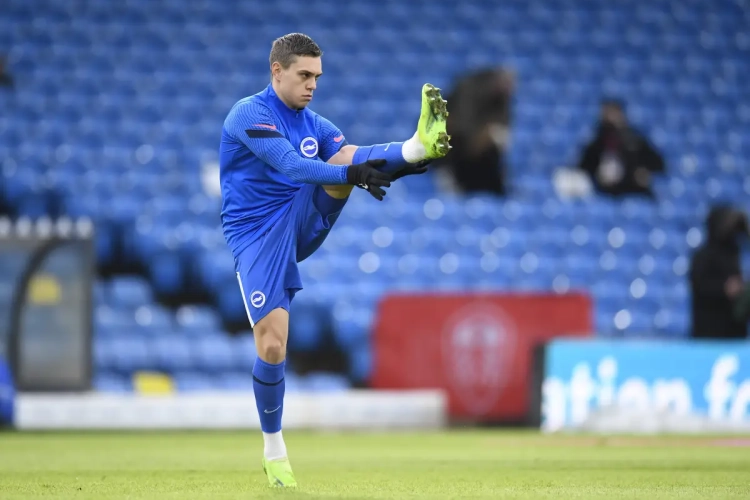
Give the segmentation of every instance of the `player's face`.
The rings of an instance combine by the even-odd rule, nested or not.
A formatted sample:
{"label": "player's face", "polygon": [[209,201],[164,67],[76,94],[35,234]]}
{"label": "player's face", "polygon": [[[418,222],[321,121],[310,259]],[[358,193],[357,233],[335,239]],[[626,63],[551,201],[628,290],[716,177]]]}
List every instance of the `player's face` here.
{"label": "player's face", "polygon": [[280,68],[277,78],[279,86],[279,91],[280,95],[287,105],[293,108],[300,109],[306,107],[312,99],[315,90],[317,86],[317,80],[322,74],[322,65],[320,57],[301,56],[286,69]]}
{"label": "player's face", "polygon": [[626,118],[623,112],[619,107],[610,105],[603,106],[601,111],[602,121],[609,124],[613,125],[619,128],[623,127],[626,123]]}

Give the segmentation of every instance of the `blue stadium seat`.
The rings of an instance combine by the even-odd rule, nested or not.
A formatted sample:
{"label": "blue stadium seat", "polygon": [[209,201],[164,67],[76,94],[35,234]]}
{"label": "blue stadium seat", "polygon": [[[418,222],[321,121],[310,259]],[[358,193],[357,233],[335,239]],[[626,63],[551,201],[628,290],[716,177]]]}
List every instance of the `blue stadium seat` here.
{"label": "blue stadium seat", "polygon": [[107,370],[114,366],[116,354],[114,350],[116,346],[110,339],[98,337],[93,341],[93,359],[94,367],[98,370]]}
{"label": "blue stadium seat", "polygon": [[289,339],[288,343],[290,351],[312,351],[322,343],[326,329],[330,324],[330,310],[315,304],[304,303],[298,304],[294,304],[293,311],[290,315],[289,322]]}
{"label": "blue stadium seat", "polygon": [[126,309],[116,309],[108,305],[98,305],[94,312],[94,323],[96,334],[107,335],[110,331],[130,332],[134,331],[138,328],[133,311]]}
{"label": "blue stadium seat", "polygon": [[244,301],[239,288],[236,284],[236,277],[234,282],[229,281],[223,289],[214,296],[216,301],[217,308],[223,320],[227,322],[236,324],[244,322],[249,323]]}
{"label": "blue stadium seat", "polygon": [[233,344],[227,335],[213,335],[190,341],[190,346],[192,353],[192,367],[207,373],[217,373],[227,369],[233,369],[235,366],[234,362],[236,358],[233,349]]}
{"label": "blue stadium seat", "polygon": [[303,382],[305,389],[314,392],[333,392],[347,390],[350,385],[347,377],[340,374],[312,372],[306,375]]}
{"label": "blue stadium seat", "polygon": [[348,310],[334,310],[334,323],[333,327],[334,337],[338,345],[347,351],[353,348],[358,344],[364,342],[369,336],[370,328],[372,323],[373,311],[371,308],[352,306],[348,306]]}
{"label": "blue stadium seat", "polygon": [[219,386],[213,377],[197,372],[186,371],[175,373],[173,377],[176,389],[180,392],[202,392],[216,390]]}
{"label": "blue stadium seat", "polygon": [[162,306],[151,303],[153,304],[139,306],[134,313],[134,317],[137,324],[141,327],[166,330],[171,330],[174,325],[174,317],[171,311]]}
{"label": "blue stadium seat", "polygon": [[144,279],[136,277],[120,277],[112,280],[109,287],[109,297],[110,303],[118,307],[130,307],[135,308],[142,305],[150,304],[153,298],[150,286]]}
{"label": "blue stadium seat", "polygon": [[300,377],[292,371],[288,369],[285,374],[285,389],[287,393],[302,392],[306,389],[304,382],[301,377]]}
{"label": "blue stadium seat", "polygon": [[159,370],[167,372],[179,372],[194,369],[196,362],[194,358],[194,353],[191,347],[191,340],[183,336],[172,334],[158,336],[149,342],[149,349],[152,354],[154,362],[153,367]]}
{"label": "blue stadium seat", "polygon": [[132,392],[133,388],[132,380],[128,376],[124,376],[113,372],[97,372],[94,378],[93,387],[97,391],[113,393],[125,393]]}
{"label": "blue stadium seat", "polygon": [[248,373],[251,373],[255,361],[257,357],[257,352],[253,335],[249,332],[244,332],[232,339],[232,352],[234,356],[231,366],[240,371]]}
{"label": "blue stadium seat", "polygon": [[238,372],[226,371],[217,375],[216,382],[216,387],[223,390],[227,390],[244,391],[248,392],[253,390],[253,380],[251,372]]}
{"label": "blue stadium seat", "polygon": [[175,322],[177,327],[187,335],[196,336],[205,335],[220,329],[221,325],[221,319],[213,308],[206,306],[197,306],[193,305],[180,307],[175,314]]}
{"label": "blue stadium seat", "polygon": [[169,253],[163,253],[151,256],[148,261],[148,270],[150,279],[157,294],[168,295],[173,295],[179,293],[185,285],[182,262],[180,258],[179,254]]}
{"label": "blue stadium seat", "polygon": [[108,346],[94,352],[95,354],[101,356],[100,360],[109,360],[110,365],[106,366],[99,365],[100,367],[113,369],[125,374],[131,374],[136,371],[149,369],[154,366],[154,353],[150,348],[146,341],[140,338],[121,337],[113,339]]}
{"label": "blue stadium seat", "polygon": [[348,373],[351,378],[351,380],[357,383],[364,383],[368,382],[373,368],[373,356],[371,346],[368,344],[361,344],[351,348],[348,354],[349,366]]}

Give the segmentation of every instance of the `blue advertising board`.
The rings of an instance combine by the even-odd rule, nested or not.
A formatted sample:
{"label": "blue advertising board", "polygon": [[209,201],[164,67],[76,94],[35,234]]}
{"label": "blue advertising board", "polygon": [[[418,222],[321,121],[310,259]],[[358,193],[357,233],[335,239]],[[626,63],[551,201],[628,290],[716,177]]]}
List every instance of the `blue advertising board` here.
{"label": "blue advertising board", "polygon": [[750,421],[750,342],[657,341],[569,340],[557,340],[548,343],[545,350],[541,408],[542,428],[552,430],[574,426],[583,422],[597,409],[616,407],[645,413],[667,411],[677,415],[703,415],[717,420]]}

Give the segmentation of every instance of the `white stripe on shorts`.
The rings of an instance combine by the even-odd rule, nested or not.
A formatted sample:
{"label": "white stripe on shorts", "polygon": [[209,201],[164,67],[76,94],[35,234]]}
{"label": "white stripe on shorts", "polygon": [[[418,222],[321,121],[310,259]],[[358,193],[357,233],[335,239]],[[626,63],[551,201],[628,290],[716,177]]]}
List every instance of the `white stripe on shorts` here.
{"label": "white stripe on shorts", "polygon": [[236,274],[240,289],[242,296],[243,303],[245,307],[248,318],[252,327],[254,328],[254,322],[250,314],[250,312],[246,299],[245,294],[239,273],[240,272],[236,272]]}

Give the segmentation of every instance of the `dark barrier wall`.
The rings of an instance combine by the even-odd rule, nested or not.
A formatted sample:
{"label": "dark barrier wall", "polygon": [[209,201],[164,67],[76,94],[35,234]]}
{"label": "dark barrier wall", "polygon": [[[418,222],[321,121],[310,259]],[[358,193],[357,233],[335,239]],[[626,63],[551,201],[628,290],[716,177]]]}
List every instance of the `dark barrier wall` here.
{"label": "dark barrier wall", "polygon": [[16,386],[20,391],[73,391],[88,390],[91,386],[92,299],[91,295],[94,266],[93,244],[91,232],[78,230],[58,231],[53,227],[48,231],[41,231],[33,227],[27,229],[14,227],[0,237],[0,337],[3,354],[12,367]]}

